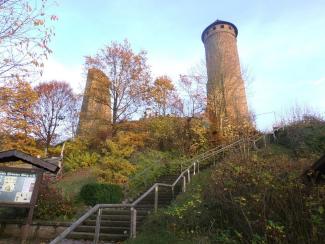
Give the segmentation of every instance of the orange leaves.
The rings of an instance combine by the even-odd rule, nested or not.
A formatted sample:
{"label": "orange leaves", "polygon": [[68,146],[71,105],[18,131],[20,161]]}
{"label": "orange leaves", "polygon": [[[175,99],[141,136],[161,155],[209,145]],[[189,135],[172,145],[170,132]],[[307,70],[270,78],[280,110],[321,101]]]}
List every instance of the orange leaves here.
{"label": "orange leaves", "polygon": [[4,79],[15,76],[25,79],[41,72],[43,68],[41,64],[43,59],[47,58],[47,54],[51,53],[48,44],[54,34],[53,27],[45,24],[50,21],[55,21],[59,18],[55,15],[50,16],[45,14],[48,6],[47,1],[43,0],[41,4],[36,1],[26,1],[6,0],[1,3],[0,20],[0,41],[2,49],[1,48],[0,67],[0,79]]}
{"label": "orange leaves", "polygon": [[155,80],[153,85],[151,88],[151,96],[154,104],[153,108],[157,114],[157,115],[178,114],[182,113],[183,104],[176,91],[176,89],[172,81],[169,77],[165,76],[160,76]]}
{"label": "orange leaves", "polygon": [[54,15],[51,15],[50,19],[53,21],[58,21],[59,17],[58,19],[58,16]]}
{"label": "orange leaves", "polygon": [[30,135],[35,132],[35,128],[32,122],[36,116],[33,110],[33,107],[37,99],[37,94],[33,90],[29,83],[19,80],[11,81],[6,84],[6,86],[0,87],[0,102],[2,117],[0,117],[1,124],[3,125],[2,128],[9,134],[22,133],[26,136]]}
{"label": "orange leaves", "polygon": [[144,103],[147,96],[148,91],[147,87],[150,79],[150,72],[149,67],[146,62],[145,52],[143,51],[136,53],[131,49],[130,43],[125,39],[122,43],[112,42],[100,49],[96,56],[87,56],[85,64],[87,69],[92,68],[96,68],[104,72],[110,81],[110,88],[111,104],[113,124],[128,118],[138,111],[139,106]]}
{"label": "orange leaves", "polygon": [[36,19],[35,18],[34,23],[35,26],[44,25],[45,21],[42,19]]}
{"label": "orange leaves", "polygon": [[59,81],[53,81],[45,83],[41,83],[34,89],[37,93],[39,98],[35,105],[35,110],[38,116],[34,123],[39,127],[36,135],[44,144],[47,149],[57,138],[58,136],[58,131],[60,127],[66,121],[67,114],[69,113],[69,109],[75,101],[74,95],[70,86],[67,82]]}

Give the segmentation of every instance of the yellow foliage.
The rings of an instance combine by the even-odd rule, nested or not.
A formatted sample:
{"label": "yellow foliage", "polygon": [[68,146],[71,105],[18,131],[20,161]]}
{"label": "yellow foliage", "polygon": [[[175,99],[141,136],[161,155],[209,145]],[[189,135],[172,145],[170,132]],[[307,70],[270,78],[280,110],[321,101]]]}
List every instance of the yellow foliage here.
{"label": "yellow foliage", "polygon": [[134,147],[126,144],[130,144],[122,135],[117,137],[117,142],[110,140],[106,140],[103,145],[102,152],[104,155],[95,166],[94,172],[97,178],[100,182],[116,184],[123,184],[127,183],[129,175],[135,171],[136,167],[128,161],[129,157],[131,156],[134,151]]}
{"label": "yellow foliage", "polygon": [[6,86],[0,87],[0,110],[1,114],[0,119],[1,126],[0,130],[4,133],[13,135],[14,134],[24,134],[27,136],[33,134],[37,129],[34,122],[36,115],[34,111],[34,106],[38,98],[36,92],[32,89],[31,85],[27,82],[19,80],[9,81]]}
{"label": "yellow foliage", "polygon": [[32,138],[26,136],[23,134],[19,133],[11,136],[8,136],[8,135],[1,138],[1,145],[0,150],[4,151],[16,149],[36,157],[38,156],[42,157],[45,156],[43,151],[38,148],[35,140]]}
{"label": "yellow foliage", "polygon": [[121,184],[126,184],[128,181],[128,176],[135,171],[135,166],[131,164],[128,160],[121,158],[113,156],[109,156],[101,159],[100,163],[95,168],[94,172],[96,176],[99,181],[104,183]]}

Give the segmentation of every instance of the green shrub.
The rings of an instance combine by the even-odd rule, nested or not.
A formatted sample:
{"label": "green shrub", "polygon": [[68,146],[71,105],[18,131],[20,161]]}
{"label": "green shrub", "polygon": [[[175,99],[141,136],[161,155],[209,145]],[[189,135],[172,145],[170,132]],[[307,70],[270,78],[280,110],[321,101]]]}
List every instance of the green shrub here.
{"label": "green shrub", "polygon": [[66,171],[70,171],[95,165],[99,160],[100,156],[98,153],[89,150],[89,142],[79,139],[75,140],[67,143],[66,146],[63,166]]}
{"label": "green shrub", "polygon": [[123,198],[123,194],[122,189],[119,185],[107,184],[92,183],[84,185],[81,189],[80,194],[80,196],[81,200],[83,200],[85,204],[93,206],[94,205],[102,203],[106,203],[110,204],[119,203],[121,202]]}
{"label": "green shrub", "polygon": [[203,171],[192,179],[186,193],[179,195],[171,206],[148,219],[144,225],[144,231],[133,243],[144,240],[150,240],[162,233],[166,233],[176,237],[166,243],[192,243],[196,239],[202,243],[322,243],[324,239],[325,227],[325,185],[307,186],[302,183],[301,175],[307,165],[311,164],[311,160],[291,158],[286,151],[277,149],[276,154],[268,148],[257,152],[251,152],[251,158],[244,160],[235,155],[230,155],[224,162],[219,162],[215,168],[211,169],[211,175],[207,174]]}
{"label": "green shrub", "polygon": [[226,230],[232,230],[231,233],[237,233],[232,239],[239,242],[248,243],[256,243],[259,238],[259,243],[319,243],[324,236],[325,226],[324,202],[325,186],[319,186],[311,187],[303,185],[300,177],[306,166],[311,163],[309,160],[301,160],[293,159],[284,154],[274,154],[269,151],[265,151],[253,155],[252,159],[245,161],[241,161],[235,158],[228,159],[226,163],[220,164],[214,171],[209,181],[214,184],[209,184],[205,189],[203,198],[204,206],[202,211],[208,213],[204,215],[208,217],[207,222],[214,223],[209,226],[205,226],[205,232],[207,228]]}
{"label": "green shrub", "polygon": [[289,124],[282,130],[277,133],[278,143],[290,149],[294,152],[296,156],[301,157],[306,157],[312,153],[317,154],[322,154],[325,150],[325,121],[319,118],[314,117],[310,116],[309,117],[305,116],[302,120],[293,122]]}

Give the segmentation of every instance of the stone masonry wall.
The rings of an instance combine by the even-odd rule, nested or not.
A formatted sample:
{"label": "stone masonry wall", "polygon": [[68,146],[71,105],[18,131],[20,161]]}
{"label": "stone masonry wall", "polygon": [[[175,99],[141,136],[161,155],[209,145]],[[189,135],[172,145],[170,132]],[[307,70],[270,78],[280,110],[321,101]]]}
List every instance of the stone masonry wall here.
{"label": "stone masonry wall", "polygon": [[[234,27],[230,25],[222,23],[220,24],[217,23],[206,30],[203,37],[203,41],[205,46],[207,71],[208,75],[207,91],[208,99],[208,112],[215,109],[211,107],[224,104],[225,109],[224,113],[228,118],[232,118],[238,120],[238,118],[245,119],[249,118],[244,82],[242,78],[237,48],[237,44],[236,33]],[[212,101],[215,97],[219,97],[224,96],[224,101],[218,100],[216,105],[216,101]]]}
{"label": "stone masonry wall", "polygon": [[93,68],[88,70],[87,81],[84,94],[82,106],[79,119],[78,134],[80,136],[107,136],[110,132],[112,116],[110,105],[110,96],[109,87],[110,83],[108,77],[101,71],[97,69]]}

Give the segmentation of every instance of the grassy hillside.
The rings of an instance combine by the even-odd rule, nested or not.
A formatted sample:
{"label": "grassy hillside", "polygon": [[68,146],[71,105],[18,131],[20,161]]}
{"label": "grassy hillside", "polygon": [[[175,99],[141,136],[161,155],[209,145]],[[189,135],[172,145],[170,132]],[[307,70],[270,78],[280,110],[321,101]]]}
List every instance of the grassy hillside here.
{"label": "grassy hillside", "polygon": [[134,240],[127,243],[273,243],[320,243],[324,240],[325,226],[325,186],[310,186],[304,185],[301,179],[301,175],[305,168],[312,163],[318,154],[306,154],[302,157],[298,158],[295,150],[284,145],[273,145],[265,149],[251,154],[248,160],[243,161],[238,157],[232,156],[221,162],[214,168],[196,177],[192,183],[188,192],[179,196],[171,206],[150,217],[143,227],[143,232]]}

